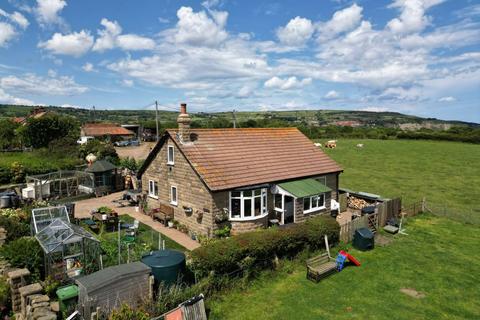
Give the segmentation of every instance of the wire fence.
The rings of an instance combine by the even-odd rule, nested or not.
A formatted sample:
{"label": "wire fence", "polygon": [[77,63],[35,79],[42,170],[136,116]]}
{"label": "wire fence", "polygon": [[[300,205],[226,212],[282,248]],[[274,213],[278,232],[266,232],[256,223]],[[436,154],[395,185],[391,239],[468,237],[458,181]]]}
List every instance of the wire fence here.
{"label": "wire fence", "polygon": [[440,217],[445,217],[457,221],[470,224],[480,225],[480,208],[458,208],[450,206],[446,204],[442,204],[428,201],[424,198],[424,199],[411,203],[402,207],[402,211],[408,216],[415,216],[424,212],[427,212]]}

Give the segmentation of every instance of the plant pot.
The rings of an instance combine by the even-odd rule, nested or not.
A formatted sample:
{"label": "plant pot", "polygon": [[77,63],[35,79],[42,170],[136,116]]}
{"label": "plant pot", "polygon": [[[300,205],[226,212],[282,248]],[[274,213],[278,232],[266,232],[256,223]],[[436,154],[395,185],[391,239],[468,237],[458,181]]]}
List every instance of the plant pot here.
{"label": "plant pot", "polygon": [[174,227],[174,223],[170,221],[168,221],[168,226],[169,228],[173,228]]}

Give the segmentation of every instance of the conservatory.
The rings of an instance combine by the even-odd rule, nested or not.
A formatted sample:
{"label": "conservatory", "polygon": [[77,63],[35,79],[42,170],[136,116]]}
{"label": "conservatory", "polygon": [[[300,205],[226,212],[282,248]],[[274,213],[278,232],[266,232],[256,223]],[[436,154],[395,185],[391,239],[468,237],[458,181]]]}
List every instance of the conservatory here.
{"label": "conservatory", "polygon": [[94,272],[99,269],[101,248],[99,240],[80,226],[72,224],[67,221],[57,218],[52,221],[48,226],[40,230],[35,236],[44,251],[45,261],[45,276],[51,276],[54,280],[62,281],[82,275]]}

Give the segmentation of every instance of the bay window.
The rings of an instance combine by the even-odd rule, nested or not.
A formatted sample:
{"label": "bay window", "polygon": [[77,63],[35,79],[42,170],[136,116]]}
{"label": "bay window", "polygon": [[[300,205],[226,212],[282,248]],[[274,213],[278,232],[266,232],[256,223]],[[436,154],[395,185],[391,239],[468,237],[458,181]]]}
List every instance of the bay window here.
{"label": "bay window", "polygon": [[311,212],[325,208],[325,195],[323,194],[320,194],[309,197],[306,197],[303,199],[304,203],[304,213],[308,213]]}
{"label": "bay window", "polygon": [[267,189],[263,188],[263,189],[248,190],[242,191],[234,191],[230,192],[230,219],[239,220],[246,219],[244,220],[254,219],[263,216],[267,214]]}

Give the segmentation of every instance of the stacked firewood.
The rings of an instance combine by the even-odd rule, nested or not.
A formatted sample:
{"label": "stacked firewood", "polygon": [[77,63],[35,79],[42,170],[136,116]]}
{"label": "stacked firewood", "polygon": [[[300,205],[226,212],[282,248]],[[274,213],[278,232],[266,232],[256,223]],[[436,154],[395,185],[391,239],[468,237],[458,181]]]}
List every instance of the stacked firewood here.
{"label": "stacked firewood", "polygon": [[349,197],[348,198],[348,207],[351,208],[355,209],[360,210],[365,207],[369,205],[370,204],[366,201],[352,196]]}

